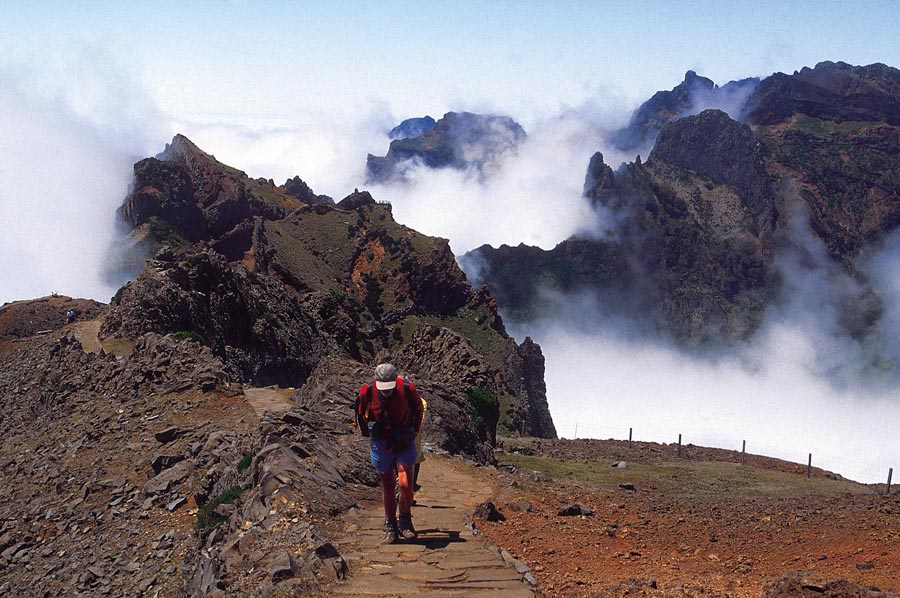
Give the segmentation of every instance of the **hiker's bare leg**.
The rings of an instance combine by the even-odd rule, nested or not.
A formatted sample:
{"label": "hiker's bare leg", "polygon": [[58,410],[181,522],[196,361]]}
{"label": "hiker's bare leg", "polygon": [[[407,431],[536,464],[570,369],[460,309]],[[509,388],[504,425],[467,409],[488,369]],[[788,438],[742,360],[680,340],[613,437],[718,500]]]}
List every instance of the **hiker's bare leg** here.
{"label": "hiker's bare leg", "polygon": [[[396,500],[396,481],[395,472],[392,470],[385,474],[379,474],[380,483],[382,488],[384,511],[386,518],[391,519],[396,518],[397,501]],[[402,501],[402,493],[401,495],[401,503]]]}
{"label": "hiker's bare leg", "polygon": [[399,509],[401,514],[409,514],[411,511],[413,496],[412,476],[404,465],[398,463],[398,472],[397,481],[400,490]]}

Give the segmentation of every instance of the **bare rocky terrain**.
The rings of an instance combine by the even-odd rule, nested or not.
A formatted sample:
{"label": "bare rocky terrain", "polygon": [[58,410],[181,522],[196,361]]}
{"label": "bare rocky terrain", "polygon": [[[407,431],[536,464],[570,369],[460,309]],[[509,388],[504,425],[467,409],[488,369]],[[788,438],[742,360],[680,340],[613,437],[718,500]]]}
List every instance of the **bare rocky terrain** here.
{"label": "bare rocky terrain", "polygon": [[[749,456],[743,466],[736,452],[690,446],[678,458],[676,446],[618,441],[505,439],[499,461],[493,501],[507,520],[480,524],[487,537],[530,566],[541,587],[540,596],[635,596],[794,597],[817,596],[867,597],[900,596],[900,491],[885,495],[885,485],[862,485],[818,469],[807,480],[806,467],[760,456]],[[560,512],[570,506],[568,516]]]}

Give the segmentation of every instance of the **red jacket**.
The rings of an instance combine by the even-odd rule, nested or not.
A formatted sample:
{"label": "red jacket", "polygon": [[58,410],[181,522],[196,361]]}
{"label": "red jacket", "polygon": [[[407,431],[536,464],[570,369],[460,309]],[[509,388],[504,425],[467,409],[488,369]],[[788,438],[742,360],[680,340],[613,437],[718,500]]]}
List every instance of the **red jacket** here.
{"label": "red jacket", "polygon": [[[398,376],[394,391],[383,404],[374,382],[365,385],[359,390],[358,415],[367,417],[368,421],[383,421],[386,425],[386,429],[401,427],[411,427],[418,433],[421,427],[424,413],[424,408],[420,394],[414,385]],[[408,390],[409,396],[405,395]]]}

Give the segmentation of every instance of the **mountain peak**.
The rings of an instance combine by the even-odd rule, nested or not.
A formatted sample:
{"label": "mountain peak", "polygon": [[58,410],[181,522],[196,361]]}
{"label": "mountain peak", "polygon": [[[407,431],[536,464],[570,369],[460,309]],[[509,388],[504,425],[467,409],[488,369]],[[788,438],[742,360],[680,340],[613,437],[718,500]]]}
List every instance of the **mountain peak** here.
{"label": "mountain peak", "polygon": [[378,183],[405,178],[405,168],[408,163],[420,163],[426,167],[434,169],[450,168],[458,170],[474,169],[483,175],[495,166],[497,160],[507,152],[513,151],[526,136],[524,129],[514,120],[507,116],[478,114],[469,112],[452,112],[447,113],[418,136],[392,140],[387,155],[381,157],[370,154],[367,159],[367,182]]}
{"label": "mountain peak", "polygon": [[791,75],[777,73],[764,80],[748,102],[743,117],[750,124],[768,125],[783,122],[799,112],[813,118],[868,122],[883,121],[893,125],[900,125],[900,70],[878,63],[865,66],[853,66],[846,63],[825,61],[819,63],[813,68],[805,67]]}

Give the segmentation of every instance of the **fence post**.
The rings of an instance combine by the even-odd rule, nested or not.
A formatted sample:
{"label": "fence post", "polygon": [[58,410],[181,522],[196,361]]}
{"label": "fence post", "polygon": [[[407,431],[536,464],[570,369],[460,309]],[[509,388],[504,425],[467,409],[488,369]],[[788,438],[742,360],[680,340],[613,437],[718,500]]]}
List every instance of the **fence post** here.
{"label": "fence post", "polygon": [[890,494],[891,483],[892,477],[893,468],[889,468],[889,470],[886,489],[886,494]]}
{"label": "fence post", "polygon": [[576,421],[574,435],[574,439],[577,439],[577,429],[578,425]]}
{"label": "fence post", "polygon": [[807,476],[809,478],[811,478],[812,457],[812,453],[809,453]]}
{"label": "fence post", "polygon": [[678,439],[678,457],[682,457],[682,434],[679,434]]}
{"label": "fence post", "polygon": [[633,448],[632,447],[632,434],[633,428],[629,428],[629,449]]}
{"label": "fence post", "polygon": [[743,440],[742,446],[741,461],[741,465],[745,464],[746,444],[746,440]]}

